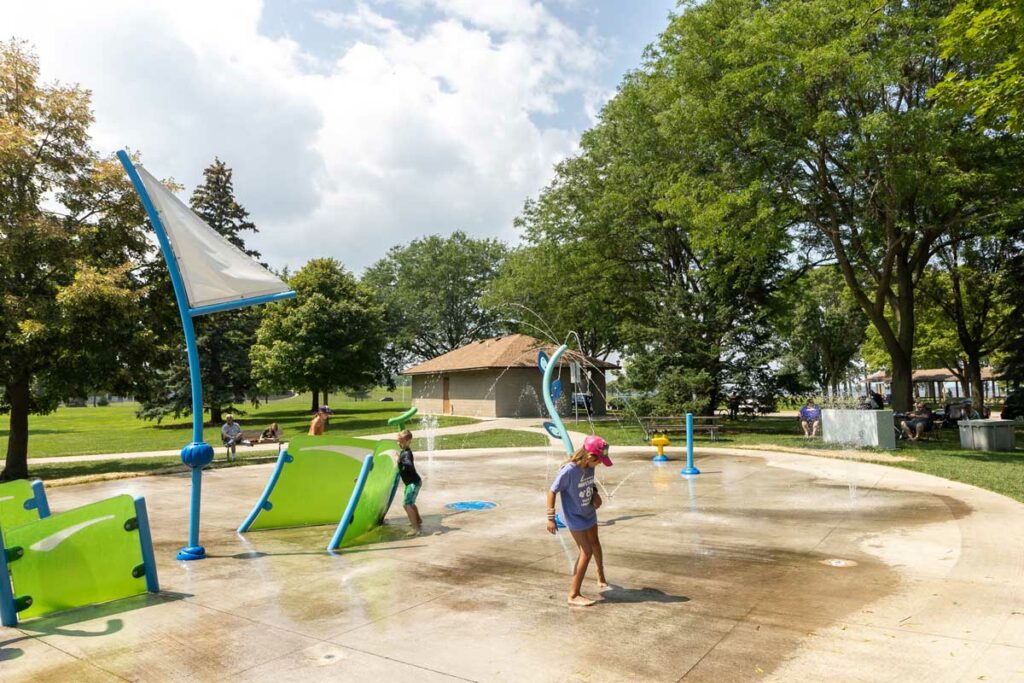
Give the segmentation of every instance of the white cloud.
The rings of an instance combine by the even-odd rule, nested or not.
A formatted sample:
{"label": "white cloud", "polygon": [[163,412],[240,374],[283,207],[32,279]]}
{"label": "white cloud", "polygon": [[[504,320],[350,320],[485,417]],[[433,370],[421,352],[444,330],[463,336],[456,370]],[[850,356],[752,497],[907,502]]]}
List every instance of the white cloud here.
{"label": "white cloud", "polygon": [[[96,146],[105,153],[127,146],[140,151],[147,166],[157,175],[174,177],[191,189],[215,154],[235,169],[236,192],[262,231],[252,242],[272,264],[298,266],[314,256],[331,255],[357,270],[381,256],[389,247],[428,233],[463,229],[475,235],[512,238],[511,222],[525,199],[548,181],[553,164],[574,150],[579,131],[534,123],[535,116],[556,114],[560,95],[594,98],[592,72],[601,57],[594,41],[554,18],[541,3],[519,0],[497,3],[462,0],[380,0],[345,13],[311,10],[316,21],[337,31],[339,44],[347,46],[336,60],[326,62],[290,38],[269,38],[259,32],[262,7],[257,0],[225,2],[107,0],[101,3],[41,1],[0,6],[0,26],[36,46],[46,78],[79,83],[92,90],[97,121],[93,131]],[[424,18],[418,25],[404,25],[386,15],[393,4]]]}

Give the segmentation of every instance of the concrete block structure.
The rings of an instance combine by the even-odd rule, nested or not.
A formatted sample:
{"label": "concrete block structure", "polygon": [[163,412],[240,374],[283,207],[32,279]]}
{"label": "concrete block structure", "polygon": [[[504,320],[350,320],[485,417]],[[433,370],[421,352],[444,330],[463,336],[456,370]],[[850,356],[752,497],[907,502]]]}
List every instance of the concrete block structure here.
{"label": "concrete block structure", "polygon": [[[412,403],[421,413],[485,417],[542,417],[545,413],[541,391],[542,375],[537,366],[538,351],[543,350],[550,356],[557,347],[540,341],[528,335],[516,334],[477,341],[407,369],[400,374],[411,376]],[[576,391],[589,394],[594,415],[604,415],[606,411],[606,371],[619,368],[614,364],[569,351],[562,356],[557,373],[564,387],[558,410],[565,416],[573,412],[570,364],[576,361],[582,369]]]}

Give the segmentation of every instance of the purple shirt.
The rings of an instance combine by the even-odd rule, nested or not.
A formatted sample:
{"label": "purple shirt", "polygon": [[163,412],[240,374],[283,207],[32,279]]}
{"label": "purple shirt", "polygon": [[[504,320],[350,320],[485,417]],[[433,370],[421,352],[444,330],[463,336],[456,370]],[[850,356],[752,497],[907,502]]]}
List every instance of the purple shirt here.
{"label": "purple shirt", "polygon": [[803,421],[817,421],[821,419],[821,409],[817,407],[813,407],[803,406],[800,411],[800,419]]}
{"label": "purple shirt", "polygon": [[595,485],[593,468],[582,468],[571,462],[565,464],[561,469],[551,485],[550,490],[560,494],[563,518],[566,525],[571,531],[584,531],[597,524],[597,515],[592,503],[592,499]]}

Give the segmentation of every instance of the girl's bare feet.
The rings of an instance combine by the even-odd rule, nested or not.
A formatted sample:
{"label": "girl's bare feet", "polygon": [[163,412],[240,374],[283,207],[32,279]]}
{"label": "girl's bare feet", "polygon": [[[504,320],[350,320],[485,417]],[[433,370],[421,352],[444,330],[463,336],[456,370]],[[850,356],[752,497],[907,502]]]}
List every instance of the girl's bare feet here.
{"label": "girl's bare feet", "polygon": [[596,601],[593,600],[582,595],[577,596],[568,598],[568,606],[575,606],[586,607],[594,605]]}
{"label": "girl's bare feet", "polygon": [[602,592],[609,589],[610,585],[606,581],[598,580],[597,585],[599,591]]}

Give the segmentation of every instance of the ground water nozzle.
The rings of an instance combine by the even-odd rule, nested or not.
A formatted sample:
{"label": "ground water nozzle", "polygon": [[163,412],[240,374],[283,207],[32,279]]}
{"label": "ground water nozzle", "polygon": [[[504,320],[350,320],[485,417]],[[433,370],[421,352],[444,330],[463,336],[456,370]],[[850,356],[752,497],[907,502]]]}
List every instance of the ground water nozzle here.
{"label": "ground water nozzle", "polygon": [[658,454],[653,459],[654,462],[663,462],[668,461],[669,458],[664,454],[664,448],[672,444],[666,435],[658,432],[656,432],[654,436],[650,439],[650,443],[657,448]]}

